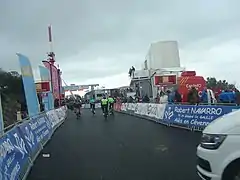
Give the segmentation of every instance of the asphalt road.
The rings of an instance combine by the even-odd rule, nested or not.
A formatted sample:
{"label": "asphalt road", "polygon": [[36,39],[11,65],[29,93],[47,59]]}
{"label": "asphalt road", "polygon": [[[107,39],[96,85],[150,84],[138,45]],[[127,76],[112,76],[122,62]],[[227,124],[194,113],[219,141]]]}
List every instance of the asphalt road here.
{"label": "asphalt road", "polygon": [[[114,117],[109,117],[106,122],[99,110],[94,117],[88,110],[84,110],[81,119],[77,120],[72,112],[70,112],[66,122],[56,131],[51,140],[45,147],[37,159],[28,177],[28,180],[198,180],[195,167],[196,157],[196,147],[200,137],[200,133],[195,133],[180,129],[167,127],[153,122],[124,114],[116,113]],[[51,157],[42,157],[48,153]]]}

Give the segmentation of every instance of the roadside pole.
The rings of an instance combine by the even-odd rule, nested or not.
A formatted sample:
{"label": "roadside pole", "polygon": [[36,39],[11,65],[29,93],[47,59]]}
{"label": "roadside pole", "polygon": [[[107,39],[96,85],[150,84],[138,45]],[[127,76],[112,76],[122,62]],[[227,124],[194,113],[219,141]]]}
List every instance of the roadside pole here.
{"label": "roadside pole", "polygon": [[4,126],[3,115],[2,106],[1,93],[0,94],[0,135],[2,136],[4,133]]}

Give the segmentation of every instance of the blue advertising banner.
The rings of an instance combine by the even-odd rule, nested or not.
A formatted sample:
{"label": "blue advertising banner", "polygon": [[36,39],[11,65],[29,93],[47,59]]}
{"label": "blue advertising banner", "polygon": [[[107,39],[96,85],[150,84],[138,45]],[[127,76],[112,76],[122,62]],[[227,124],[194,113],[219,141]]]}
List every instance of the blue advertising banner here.
{"label": "blue advertising banner", "polygon": [[53,130],[55,130],[60,121],[60,120],[55,110],[51,110],[51,111],[46,112],[46,114]]}
{"label": "blue advertising banner", "polygon": [[46,114],[43,114],[38,116],[32,117],[28,124],[29,124],[31,131],[32,131],[35,138],[35,142],[36,144],[39,143],[43,144],[50,138],[53,131],[50,121],[47,118]]}
{"label": "blue advertising banner", "polygon": [[28,110],[28,112],[29,116],[33,116],[39,113],[39,104],[36,91],[36,87],[34,81],[32,69],[29,59],[25,56],[21,54],[16,54],[18,55],[21,71],[25,94]]}
{"label": "blue advertising banner", "polygon": [[2,137],[1,136],[0,143],[0,171],[1,169],[0,178],[2,180],[16,180],[20,179],[21,174],[25,174],[26,171],[29,164],[28,153],[25,144],[24,140],[21,137],[16,127],[9,132]]}
{"label": "blue advertising banner", "polygon": [[[28,121],[20,125],[15,127],[2,136],[0,138],[0,180],[16,180],[23,179],[28,171],[30,167],[31,163],[30,158],[35,158],[35,156],[39,151],[43,144],[49,140],[53,132],[52,125],[45,113],[35,116]],[[60,108],[62,111],[59,111],[59,114],[64,114],[61,112],[63,111],[65,112],[65,108]],[[65,118],[65,113],[64,115]]]}
{"label": "blue advertising banner", "polygon": [[36,137],[31,129],[31,128],[28,122],[27,122],[23,124],[22,123],[19,127],[18,125],[19,131],[25,142],[26,146],[27,149],[30,155],[30,156],[32,159],[35,158],[35,157],[38,152],[42,148],[40,142],[38,144],[37,139]]}
{"label": "blue advertising banner", "polygon": [[191,127],[205,127],[214,120],[219,117],[229,113],[240,108],[239,106],[222,106],[206,105],[208,106],[202,105],[195,106],[193,105],[167,105],[164,114],[164,121],[167,123],[172,124],[176,124]]}

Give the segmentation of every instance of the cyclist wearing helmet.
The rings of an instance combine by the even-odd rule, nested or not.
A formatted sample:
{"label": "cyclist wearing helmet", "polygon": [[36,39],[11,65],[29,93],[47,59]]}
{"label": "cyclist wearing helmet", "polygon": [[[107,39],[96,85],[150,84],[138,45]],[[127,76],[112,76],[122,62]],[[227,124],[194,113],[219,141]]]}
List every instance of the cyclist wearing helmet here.
{"label": "cyclist wearing helmet", "polygon": [[90,100],[90,106],[91,112],[92,110],[95,115],[95,97],[94,94]]}
{"label": "cyclist wearing helmet", "polygon": [[111,97],[111,94],[108,98],[109,106],[109,110],[111,110],[112,111],[115,100]]}
{"label": "cyclist wearing helmet", "polygon": [[74,105],[75,111],[77,115],[81,115],[81,109],[82,105],[81,100],[75,100]]}
{"label": "cyclist wearing helmet", "polygon": [[103,113],[104,116],[105,112],[108,116],[108,100],[104,94],[103,97],[101,100],[101,106]]}

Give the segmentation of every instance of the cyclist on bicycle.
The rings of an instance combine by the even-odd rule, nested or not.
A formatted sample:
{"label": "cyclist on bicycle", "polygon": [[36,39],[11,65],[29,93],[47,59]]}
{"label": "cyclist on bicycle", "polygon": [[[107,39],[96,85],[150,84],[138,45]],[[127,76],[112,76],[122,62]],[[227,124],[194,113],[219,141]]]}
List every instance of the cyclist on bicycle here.
{"label": "cyclist on bicycle", "polygon": [[81,109],[82,105],[81,100],[75,100],[74,105],[75,111],[77,115],[81,115]]}
{"label": "cyclist on bicycle", "polygon": [[95,97],[94,94],[90,100],[90,107],[91,111],[95,114]]}
{"label": "cyclist on bicycle", "polygon": [[103,113],[104,116],[106,112],[106,115],[108,115],[108,100],[104,94],[103,97],[101,100],[101,106]]}
{"label": "cyclist on bicycle", "polygon": [[114,103],[115,101],[111,96],[111,95],[108,97],[109,107],[110,112],[112,112]]}

